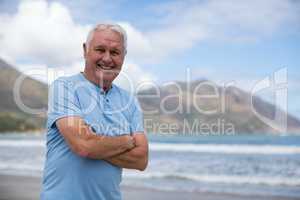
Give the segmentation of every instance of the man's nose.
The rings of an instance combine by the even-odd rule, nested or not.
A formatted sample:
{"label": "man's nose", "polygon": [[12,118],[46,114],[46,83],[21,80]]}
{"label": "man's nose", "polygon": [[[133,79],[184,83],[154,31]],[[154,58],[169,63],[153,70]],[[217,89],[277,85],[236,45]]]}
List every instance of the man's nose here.
{"label": "man's nose", "polygon": [[111,57],[110,52],[106,51],[108,52],[105,52],[102,58],[103,61],[106,62],[110,62],[112,60]]}

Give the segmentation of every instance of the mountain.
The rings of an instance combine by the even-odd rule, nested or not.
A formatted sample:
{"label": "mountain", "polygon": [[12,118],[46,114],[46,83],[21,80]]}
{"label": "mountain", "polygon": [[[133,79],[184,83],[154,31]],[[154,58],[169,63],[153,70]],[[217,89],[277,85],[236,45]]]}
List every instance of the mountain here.
{"label": "mountain", "polygon": [[[22,131],[42,128],[44,125],[46,116],[47,100],[47,92],[48,88],[46,84],[42,83],[23,74],[7,63],[4,60],[0,59],[0,95],[1,99],[0,106],[0,131]],[[21,105],[16,103],[15,99],[14,94],[19,94],[22,105],[23,104],[27,107],[34,109],[44,109],[44,112],[39,115],[30,114],[20,109]],[[19,89],[17,86],[18,81],[16,80],[20,80]]]}
{"label": "mountain", "polygon": [[145,126],[149,132],[156,132],[181,133],[186,135],[193,134],[214,134],[218,135],[247,134],[251,133],[255,134],[268,133],[279,134],[285,126],[278,126],[278,120],[272,123],[261,120],[266,118],[271,120],[275,118],[275,114],[281,117],[286,116],[286,123],[283,122],[282,125],[287,124],[287,133],[300,133],[300,121],[296,118],[290,115],[286,115],[286,113],[258,97],[254,96],[252,103],[250,94],[236,87],[231,87],[223,88],[208,80],[198,80],[189,83],[181,82],[176,82],[162,87],[154,88],[149,88],[138,93],[139,101],[144,112]]}
{"label": "mountain", "polygon": [[[236,87],[230,87],[224,88],[217,86],[213,88],[211,83],[207,80],[199,80],[188,83],[182,82],[177,82],[156,88],[150,88],[140,91],[137,95],[144,114],[144,123],[148,132],[161,132],[189,134],[238,134],[243,133],[247,134],[256,133],[279,133],[273,127],[263,122],[253,111],[254,108],[261,115],[271,119],[274,118],[276,107],[258,97],[253,98],[253,107],[251,107],[251,98],[250,94]],[[0,59],[0,94],[1,98],[0,107],[0,132],[7,131],[20,131],[36,129],[40,129],[44,127],[46,116],[48,88],[46,84],[26,76],[4,61]],[[15,102],[13,90],[16,85],[16,80],[20,79],[20,77],[24,77],[20,89],[20,96],[22,101],[27,107],[32,108],[45,109],[40,115],[29,114],[23,111]],[[300,121],[293,116],[287,115],[288,132],[300,132]],[[283,111],[277,109],[277,114],[284,115]],[[205,97],[202,95],[209,95]]]}

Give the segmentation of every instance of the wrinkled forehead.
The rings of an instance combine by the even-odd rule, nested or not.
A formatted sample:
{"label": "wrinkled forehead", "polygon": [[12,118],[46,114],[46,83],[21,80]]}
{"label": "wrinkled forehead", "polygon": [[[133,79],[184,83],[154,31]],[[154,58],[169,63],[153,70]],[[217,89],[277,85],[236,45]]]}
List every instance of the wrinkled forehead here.
{"label": "wrinkled forehead", "polygon": [[124,39],[122,35],[118,32],[110,29],[102,29],[100,30],[95,30],[93,34],[90,42],[91,44],[91,46],[104,45],[108,45],[117,48],[125,48],[124,45]]}

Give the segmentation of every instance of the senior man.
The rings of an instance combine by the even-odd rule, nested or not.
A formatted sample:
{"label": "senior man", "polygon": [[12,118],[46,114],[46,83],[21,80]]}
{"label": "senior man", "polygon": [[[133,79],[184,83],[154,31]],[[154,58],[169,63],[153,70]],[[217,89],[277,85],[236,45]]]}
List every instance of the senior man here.
{"label": "senior man", "polygon": [[119,25],[109,24],[100,24],[91,30],[83,47],[85,62],[84,72],[68,77],[59,78],[50,86],[47,128],[47,151],[41,196],[41,200],[121,200],[120,185],[122,177],[122,168],[145,170],[148,160],[148,144],[143,127],[143,117],[137,101],[132,95],[112,83],[119,73],[122,67],[126,52],[127,41],[125,32]]}

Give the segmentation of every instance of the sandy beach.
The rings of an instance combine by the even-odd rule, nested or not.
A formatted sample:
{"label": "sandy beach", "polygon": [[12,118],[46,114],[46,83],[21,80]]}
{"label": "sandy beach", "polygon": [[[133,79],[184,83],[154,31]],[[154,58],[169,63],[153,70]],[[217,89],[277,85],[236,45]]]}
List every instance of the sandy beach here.
{"label": "sandy beach", "polygon": [[[230,194],[200,193],[185,192],[185,193],[173,191],[161,191],[141,188],[127,187],[122,187],[122,194],[124,200],[166,200],[170,199],[175,200],[180,200],[184,199],[191,200],[229,200],[272,200],[295,200],[299,198],[277,197],[249,196],[243,196]],[[34,200],[39,199],[39,194],[41,182],[40,178],[32,177],[18,176],[4,175],[0,175],[0,200]]]}

